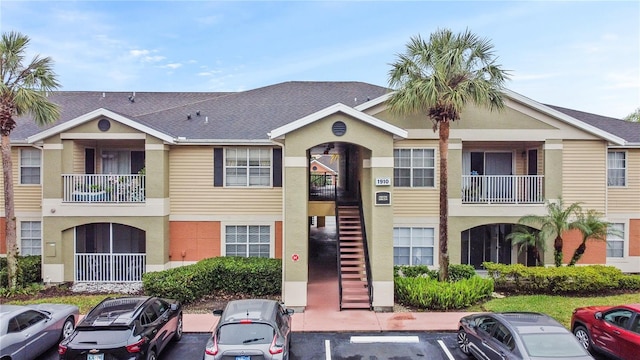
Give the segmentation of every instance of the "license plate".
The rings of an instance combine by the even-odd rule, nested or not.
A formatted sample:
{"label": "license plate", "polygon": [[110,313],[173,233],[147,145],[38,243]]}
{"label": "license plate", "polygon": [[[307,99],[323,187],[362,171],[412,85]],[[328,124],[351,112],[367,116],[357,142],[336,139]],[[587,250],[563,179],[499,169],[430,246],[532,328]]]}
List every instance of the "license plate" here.
{"label": "license plate", "polygon": [[103,360],[104,358],[104,354],[88,354],[87,356],[87,360]]}
{"label": "license plate", "polygon": [[250,356],[237,356],[236,355],[235,360],[250,360]]}

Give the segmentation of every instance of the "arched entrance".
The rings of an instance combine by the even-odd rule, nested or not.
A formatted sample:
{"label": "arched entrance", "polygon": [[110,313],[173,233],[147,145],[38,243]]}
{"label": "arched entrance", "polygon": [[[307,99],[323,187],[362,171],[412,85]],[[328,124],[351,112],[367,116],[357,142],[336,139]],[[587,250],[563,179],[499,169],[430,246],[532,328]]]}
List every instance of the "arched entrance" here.
{"label": "arched entrance", "polygon": [[115,223],[91,223],[75,227],[74,268],[74,282],[140,282],[146,266],[146,233],[142,230],[131,226]]}

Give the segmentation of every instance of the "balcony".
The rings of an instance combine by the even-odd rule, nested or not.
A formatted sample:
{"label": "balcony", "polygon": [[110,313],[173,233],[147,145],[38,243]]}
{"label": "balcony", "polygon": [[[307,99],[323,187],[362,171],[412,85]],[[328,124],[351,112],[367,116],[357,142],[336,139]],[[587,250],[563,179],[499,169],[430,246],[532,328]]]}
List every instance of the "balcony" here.
{"label": "balcony", "polygon": [[142,282],[142,275],[145,271],[146,263],[146,254],[141,254],[137,253],[131,254],[99,253],[77,253],[75,256],[75,276],[74,281],[79,282]]}
{"label": "balcony", "polygon": [[463,175],[462,180],[462,204],[538,204],[544,202],[543,189],[544,175]]}
{"label": "balcony", "polygon": [[68,203],[145,203],[145,175],[133,175],[127,174],[117,175],[111,174],[107,175],[91,174],[63,174],[63,202]]}

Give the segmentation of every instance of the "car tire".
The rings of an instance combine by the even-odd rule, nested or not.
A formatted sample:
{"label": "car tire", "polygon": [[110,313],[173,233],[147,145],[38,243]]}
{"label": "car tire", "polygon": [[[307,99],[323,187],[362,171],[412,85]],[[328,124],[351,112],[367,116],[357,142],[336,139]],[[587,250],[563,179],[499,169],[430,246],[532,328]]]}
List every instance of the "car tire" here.
{"label": "car tire", "polygon": [[157,357],[155,351],[152,349],[151,351],[150,349],[147,355],[147,360],[157,360]]}
{"label": "car tire", "polygon": [[592,351],[592,348],[590,336],[588,330],[583,326],[576,326],[573,332],[576,337],[581,345],[588,351]]}
{"label": "car tire", "polygon": [[464,354],[469,355],[470,355],[469,346],[469,341],[468,336],[464,330],[460,329],[458,332],[457,337],[457,342],[460,349]]}
{"label": "car tire", "polygon": [[67,318],[63,324],[61,333],[60,337],[60,341],[66,338],[72,334],[75,328],[75,323],[74,318],[71,316]]}
{"label": "car tire", "polygon": [[176,328],[176,332],[174,334],[172,341],[176,342],[180,341],[183,335],[183,316],[181,312],[178,317],[178,323]]}

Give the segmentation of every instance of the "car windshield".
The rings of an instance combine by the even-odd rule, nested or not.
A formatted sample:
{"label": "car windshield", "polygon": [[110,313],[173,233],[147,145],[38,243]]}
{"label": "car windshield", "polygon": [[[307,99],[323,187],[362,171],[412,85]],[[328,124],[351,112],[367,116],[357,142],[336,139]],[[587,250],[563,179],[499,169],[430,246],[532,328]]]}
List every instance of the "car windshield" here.
{"label": "car windshield", "polygon": [[578,343],[573,335],[569,333],[550,333],[538,334],[531,333],[527,334],[522,334],[521,337],[528,354],[532,357],[564,358],[584,356],[586,355],[586,350]]}
{"label": "car windshield", "polygon": [[218,336],[218,343],[222,345],[224,344],[228,345],[249,344],[269,344],[273,340],[274,330],[270,325],[259,323],[237,324],[230,324],[224,325],[219,329]]}

